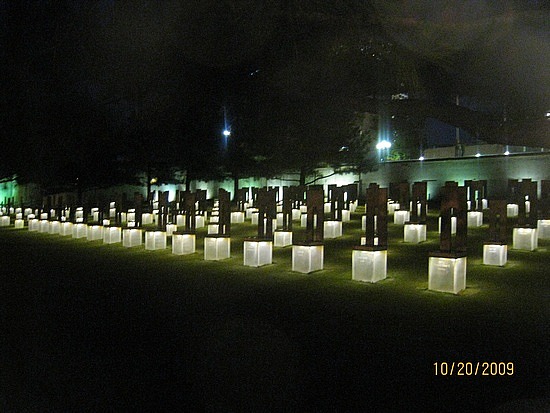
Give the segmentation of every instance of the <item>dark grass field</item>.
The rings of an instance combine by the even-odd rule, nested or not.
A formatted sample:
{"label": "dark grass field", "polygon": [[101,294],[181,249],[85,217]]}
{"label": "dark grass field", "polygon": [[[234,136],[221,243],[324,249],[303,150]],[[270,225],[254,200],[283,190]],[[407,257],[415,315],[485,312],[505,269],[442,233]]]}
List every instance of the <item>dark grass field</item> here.
{"label": "dark grass field", "polygon": [[[0,339],[0,410],[9,412],[122,411],[194,411],[217,412],[293,411],[376,412],[519,412],[550,411],[549,339],[550,301],[550,241],[540,241],[536,252],[510,250],[505,268],[482,266],[482,246],[487,227],[469,229],[467,288],[460,296],[427,291],[428,252],[438,248],[436,215],[430,215],[427,243],[403,244],[402,227],[389,224],[388,278],[374,285],[351,281],[351,248],[360,242],[360,217],[357,213],[351,223],[344,224],[344,237],[325,241],[325,270],[306,275],[291,272],[291,248],[274,249],[273,265],[259,268],[243,267],[242,238],[254,234],[255,228],[248,223],[232,226],[232,258],[218,262],[205,262],[202,253],[203,228],[198,233],[196,255],[174,256],[170,249],[146,252],[143,247],[132,248],[7,228],[0,229],[1,334]],[[435,375],[435,362],[513,362],[513,375],[481,376]]]}

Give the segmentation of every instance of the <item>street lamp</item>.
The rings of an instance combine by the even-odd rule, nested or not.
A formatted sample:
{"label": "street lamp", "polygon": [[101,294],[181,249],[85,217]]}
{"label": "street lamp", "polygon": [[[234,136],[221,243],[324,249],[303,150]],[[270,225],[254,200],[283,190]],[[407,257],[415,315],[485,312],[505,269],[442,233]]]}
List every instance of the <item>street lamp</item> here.
{"label": "street lamp", "polygon": [[[389,150],[390,147],[391,149],[391,142],[388,141],[384,139],[384,140],[379,141],[376,145],[376,149],[377,149],[381,152],[385,150]],[[380,158],[382,162],[385,159],[381,157]]]}

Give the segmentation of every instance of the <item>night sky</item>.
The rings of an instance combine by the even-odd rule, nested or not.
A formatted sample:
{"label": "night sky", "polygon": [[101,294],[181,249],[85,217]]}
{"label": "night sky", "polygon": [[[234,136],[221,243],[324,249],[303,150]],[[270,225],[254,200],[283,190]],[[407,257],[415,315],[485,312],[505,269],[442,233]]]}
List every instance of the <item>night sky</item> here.
{"label": "night sky", "polygon": [[[449,137],[426,129],[426,119],[435,118],[484,141],[550,147],[549,124],[544,115],[550,108],[548,63],[550,56],[548,3],[539,0],[465,1],[332,0],[328,1],[268,0],[260,2],[251,0],[115,1],[70,1],[0,1],[2,88],[0,174],[17,173],[21,180],[33,180],[55,187],[80,182],[86,185],[131,181],[137,171],[149,169],[169,177],[172,166],[184,169],[192,176],[209,178],[231,171],[243,174],[259,170],[273,174],[285,167],[299,167],[333,159],[342,147],[350,147],[358,128],[357,118],[364,112],[384,114],[402,125],[404,147],[447,143]],[[231,127],[232,135],[227,149],[220,144],[224,121]],[[398,93],[406,93],[410,99],[394,103],[389,98]],[[460,96],[463,108],[454,107],[456,96]]]}

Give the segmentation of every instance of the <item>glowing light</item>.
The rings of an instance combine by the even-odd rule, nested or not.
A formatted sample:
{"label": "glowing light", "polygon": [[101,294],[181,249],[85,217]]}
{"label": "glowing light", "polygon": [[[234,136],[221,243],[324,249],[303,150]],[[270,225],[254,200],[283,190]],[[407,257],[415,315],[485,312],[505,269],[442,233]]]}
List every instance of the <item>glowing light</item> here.
{"label": "glowing light", "polygon": [[229,137],[231,134],[231,132],[229,130],[225,129],[224,128],[223,134],[225,137]]}
{"label": "glowing light", "polygon": [[376,149],[380,150],[387,149],[388,149],[391,147],[391,143],[390,142],[386,140],[383,140],[378,143],[377,142]]}
{"label": "glowing light", "polygon": [[479,152],[475,154],[475,157],[480,157],[481,155]]}
{"label": "glowing light", "polygon": [[510,153],[507,149],[504,153],[504,155],[508,156]]}
{"label": "glowing light", "polygon": [[423,161],[425,159],[424,156],[420,156],[418,159],[421,161]]}

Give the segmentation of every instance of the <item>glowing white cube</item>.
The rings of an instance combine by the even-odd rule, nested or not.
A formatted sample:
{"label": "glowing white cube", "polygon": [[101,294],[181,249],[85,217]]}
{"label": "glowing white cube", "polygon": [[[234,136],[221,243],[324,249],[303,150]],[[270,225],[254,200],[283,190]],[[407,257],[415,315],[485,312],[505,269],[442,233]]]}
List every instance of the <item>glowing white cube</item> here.
{"label": "glowing white cube", "polygon": [[39,219],[33,218],[34,219],[29,219],[28,223],[28,227],[29,231],[39,231],[40,227],[40,221]]}
{"label": "glowing white cube", "polygon": [[50,222],[46,219],[42,219],[41,221],[40,219],[39,232],[42,233],[49,233]]}
{"label": "glowing white cube", "polygon": [[241,211],[236,211],[238,212],[231,212],[230,223],[236,224],[239,223],[244,223],[245,214]]}
{"label": "glowing white cube", "polygon": [[75,225],[71,222],[66,221],[61,223],[60,231],[60,235],[63,236],[72,236],[73,230],[73,225]]}
{"label": "glowing white cube", "polygon": [[30,214],[32,214],[32,209],[30,208],[25,208],[24,211],[24,216],[26,216],[26,217]]}
{"label": "glowing white cube", "polygon": [[[451,219],[451,234],[456,234],[457,218],[454,216],[452,216]],[[439,223],[439,233],[441,233],[441,217],[440,216],[438,221]]]}
{"label": "glowing white cube", "polygon": [[195,218],[195,228],[203,228],[205,225],[205,217],[202,215],[196,215]]}
{"label": "glowing white cube", "polygon": [[167,224],[166,227],[166,235],[167,237],[171,237],[173,234],[173,232],[177,231],[177,225],[173,224]]}
{"label": "glowing white cube", "polygon": [[374,283],[387,277],[387,250],[373,251],[353,250],[352,255],[352,280]]}
{"label": "glowing white cube", "polygon": [[48,218],[48,213],[44,212],[40,214],[40,219],[43,220],[47,220]]}
{"label": "glowing white cube", "polygon": [[195,253],[196,249],[196,234],[190,234],[174,233],[172,236],[172,253],[178,255],[184,255],[191,254]]}
{"label": "glowing white cube", "polygon": [[105,226],[109,226],[110,224],[110,219],[103,219],[102,221],[102,225]]}
{"label": "glowing white cube", "polygon": [[480,200],[482,201],[482,209],[488,209],[488,201],[489,200],[485,199]]}
{"label": "glowing white cube", "polygon": [[324,245],[292,245],[292,271],[303,273],[311,273],[311,272],[323,269],[324,253]]}
{"label": "glowing white cube", "polygon": [[217,215],[212,215],[210,218],[209,222],[212,223],[218,223],[219,221],[219,216]]}
{"label": "glowing white cube", "polygon": [[538,246],[538,241],[537,232],[536,228],[513,228],[513,249],[526,250],[531,251],[535,250]]}
{"label": "glowing white cube", "polygon": [[176,216],[176,225],[181,228],[183,228],[185,225],[185,215],[179,214],[177,215]]}
{"label": "glowing white cube", "polygon": [[483,264],[487,265],[500,266],[504,266],[507,261],[507,244],[485,244],[483,247]]}
{"label": "glowing white cube", "polygon": [[136,227],[136,222],[134,221],[128,221],[127,223],[127,227],[132,228]]}
{"label": "glowing white cube", "polygon": [[409,223],[404,225],[404,242],[413,243],[418,243],[426,241],[426,224],[413,224]]}
{"label": "glowing white cube", "polygon": [[324,238],[330,239],[337,238],[342,236],[342,222],[340,221],[324,221]]}
{"label": "glowing white cube", "polygon": [[253,213],[257,213],[259,211],[258,208],[248,208],[246,209],[246,213],[245,215],[246,219],[252,219],[252,217]]}
{"label": "glowing white cube", "polygon": [[86,224],[82,223],[74,223],[72,230],[73,228],[72,238],[78,239],[87,237],[87,231],[88,227]]}
{"label": "glowing white cube", "polygon": [[122,230],[123,240],[123,247],[132,247],[141,245],[143,241],[143,230],[135,228],[128,228]]}
{"label": "glowing white cube", "polygon": [[99,213],[98,211],[94,211],[93,213],[92,211],[92,221],[96,222],[99,221]]}
{"label": "glowing white cube", "polygon": [[283,213],[281,212],[282,213],[277,213],[276,218],[277,226],[282,227],[283,225]]}
{"label": "glowing white cube", "polygon": [[537,226],[538,238],[546,240],[546,239],[550,239],[550,219],[545,219],[547,220],[538,220],[537,222]]}
{"label": "glowing white cube", "polygon": [[276,204],[276,212],[278,213],[282,213],[283,211],[283,209],[282,204],[278,204],[277,206]]}
{"label": "glowing white cube", "polygon": [[61,222],[56,220],[54,221],[50,221],[49,224],[49,231],[47,231],[51,234],[60,234]]}
{"label": "glowing white cube", "polygon": [[212,235],[218,234],[219,229],[219,225],[217,224],[208,224],[207,229],[207,234]]}
{"label": "glowing white cube", "polygon": [[387,206],[388,208],[388,215],[392,215],[396,212],[395,211],[399,209],[400,207],[399,203],[392,202],[388,202]]}
{"label": "glowing white cube", "polygon": [[153,214],[151,213],[143,213],[142,216],[142,225],[148,225],[153,224]]}
{"label": "glowing white cube", "polygon": [[307,205],[302,205],[298,208],[300,209],[300,213],[302,214],[307,213]]}
{"label": "glowing white cube", "polygon": [[467,226],[470,227],[478,227],[482,226],[483,222],[483,212],[477,211],[469,211],[467,214]]}
{"label": "glowing white cube", "polygon": [[165,231],[146,231],[145,236],[145,250],[154,250],[165,249],[167,246],[167,237]]}
{"label": "glowing white cube", "polygon": [[87,228],[87,240],[89,241],[102,240],[103,238],[103,226],[97,225],[89,225]]}
{"label": "glowing white cube", "polygon": [[230,237],[212,237],[206,236],[204,239],[204,260],[212,260],[216,261],[225,259],[230,257]]}
{"label": "glowing white cube", "polygon": [[428,289],[434,291],[451,293],[456,294],[466,289],[466,270],[467,262],[466,257],[451,258],[445,257],[429,257],[429,270]]}
{"label": "glowing white cube", "polygon": [[0,219],[0,226],[9,226],[11,222],[10,221],[10,217],[8,216],[1,216]]}
{"label": "glowing white cube", "polygon": [[28,215],[27,218],[29,220],[34,219],[36,218],[35,214],[32,213]]}
{"label": "glowing white cube", "polygon": [[331,212],[331,204],[330,202],[326,202],[325,204],[324,202],[324,213],[328,213],[327,214]]}
{"label": "glowing white cube", "polygon": [[517,217],[519,213],[519,208],[518,204],[507,204],[507,217]]}
{"label": "glowing white cube", "polygon": [[244,242],[244,265],[247,266],[257,267],[265,265],[272,264],[272,255],[273,243],[270,241],[252,241],[248,240]]}
{"label": "glowing white cube", "polygon": [[394,213],[394,224],[400,225],[404,225],[405,222],[410,221],[410,211],[406,210],[396,210]]}
{"label": "glowing white cube", "polygon": [[290,231],[275,231],[274,234],[274,246],[277,247],[285,247],[291,245],[292,245],[292,232]]}
{"label": "glowing white cube", "polygon": [[16,219],[14,222],[14,227],[18,229],[20,228],[24,228],[24,220],[22,219]]}
{"label": "glowing white cube", "polygon": [[126,214],[126,220],[122,220],[124,221],[131,222],[129,221],[135,222],[136,220],[136,216],[135,209],[130,209]]}
{"label": "glowing white cube", "polygon": [[121,242],[122,236],[122,229],[119,227],[105,227],[103,231],[103,243],[108,244],[118,243]]}
{"label": "glowing white cube", "polygon": [[83,219],[84,215],[83,209],[84,208],[80,207],[76,209],[75,214],[75,219]]}
{"label": "glowing white cube", "polygon": [[23,214],[21,213],[16,213],[16,217],[14,218],[19,219],[23,219]]}
{"label": "glowing white cube", "polygon": [[259,215],[260,214],[256,211],[253,211],[251,215],[251,221],[252,225],[258,225]]}
{"label": "glowing white cube", "polygon": [[120,215],[120,221],[122,222],[126,222],[128,221],[127,214],[126,212],[121,212]]}
{"label": "glowing white cube", "polygon": [[116,215],[116,208],[110,208],[109,211],[109,218],[114,218]]}
{"label": "glowing white cube", "polygon": [[342,222],[350,222],[351,218],[351,214],[349,210],[342,210]]}
{"label": "glowing white cube", "polygon": [[301,216],[301,212],[300,209],[294,208],[293,210],[292,208],[291,217],[293,221],[295,221],[300,220]]}
{"label": "glowing white cube", "polygon": [[21,207],[17,207],[16,209],[15,207],[15,212],[16,214],[21,213],[22,213],[22,209]]}

